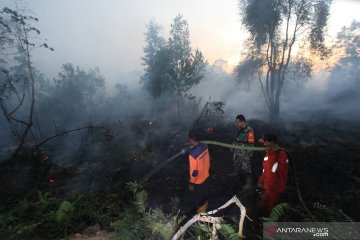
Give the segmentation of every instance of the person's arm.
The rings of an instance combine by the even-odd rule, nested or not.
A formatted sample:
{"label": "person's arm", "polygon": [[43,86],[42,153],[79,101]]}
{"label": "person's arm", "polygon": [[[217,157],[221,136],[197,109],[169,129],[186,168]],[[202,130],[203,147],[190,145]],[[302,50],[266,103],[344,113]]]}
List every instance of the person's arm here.
{"label": "person's arm", "polygon": [[258,183],[258,187],[261,189],[265,188],[264,187],[264,181],[263,172],[259,178]]}
{"label": "person's arm", "polygon": [[279,188],[281,192],[286,190],[285,189],[287,184],[288,168],[288,156],[286,152],[284,151],[280,151],[278,154],[278,159],[277,161],[279,166],[278,167],[278,176]]}
{"label": "person's arm", "polygon": [[[255,140],[254,131],[252,130],[250,130],[246,132],[246,134],[247,142],[248,146],[254,146]],[[253,153],[254,152],[250,150],[246,150],[245,152],[249,158],[252,157]]]}

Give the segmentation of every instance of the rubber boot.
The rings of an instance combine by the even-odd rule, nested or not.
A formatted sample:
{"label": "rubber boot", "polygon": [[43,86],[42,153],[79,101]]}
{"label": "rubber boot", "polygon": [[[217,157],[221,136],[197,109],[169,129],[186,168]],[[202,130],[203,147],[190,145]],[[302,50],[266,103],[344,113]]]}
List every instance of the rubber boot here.
{"label": "rubber boot", "polygon": [[208,207],[208,201],[206,201],[203,205],[198,208],[197,211],[198,214],[204,212],[206,212]]}

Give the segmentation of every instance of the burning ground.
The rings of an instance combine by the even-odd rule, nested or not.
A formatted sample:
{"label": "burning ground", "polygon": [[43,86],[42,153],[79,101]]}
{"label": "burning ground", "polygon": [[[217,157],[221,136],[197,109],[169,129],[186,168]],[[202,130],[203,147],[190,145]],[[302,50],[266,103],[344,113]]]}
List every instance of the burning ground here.
{"label": "burning ground", "polygon": [[[100,229],[114,231],[117,239],[169,239],[180,226],[190,217],[187,192],[188,170],[187,156],[183,155],[164,166],[142,184],[143,177],[161,163],[181,150],[185,143],[188,129],[195,126],[203,129],[203,139],[231,143],[236,130],[232,121],[224,118],[223,114],[209,114],[204,111],[195,122],[190,123],[170,122],[171,128],[165,127],[161,120],[148,119],[130,122],[118,122],[99,129],[91,128],[59,138],[34,151],[34,146],[28,144],[17,159],[2,162],[1,171],[1,192],[6,193],[1,200],[1,233],[4,238],[14,239],[18,236],[34,239],[52,239],[83,231],[88,227],[99,223]],[[280,127],[273,127],[260,120],[254,119],[247,121],[253,128],[258,139],[265,132],[277,132],[281,145],[290,151],[297,170],[290,168],[288,188],[270,219],[277,221],[305,221],[310,219],[299,201],[294,180],[296,175],[304,201],[314,216],[320,221],[359,221],[357,203],[360,193],[359,147],[360,127],[358,122],[332,119],[320,120],[314,119],[306,121],[287,121]],[[210,145],[211,163],[211,195],[209,201],[209,209],[216,209],[236,194],[247,209],[247,215],[254,221],[246,220],[244,234],[251,239],[257,239],[261,232],[261,222],[257,217],[257,204],[258,198],[255,189],[243,191],[244,179],[226,176],[232,170],[232,154],[229,149]],[[234,206],[219,213],[223,218],[224,226],[220,232],[220,238],[227,240],[233,230],[236,234],[240,211]],[[263,153],[256,153],[252,159],[253,181],[256,182],[261,173]],[[209,229],[196,225],[186,233],[186,239],[193,239],[195,235],[204,236],[210,234]]]}

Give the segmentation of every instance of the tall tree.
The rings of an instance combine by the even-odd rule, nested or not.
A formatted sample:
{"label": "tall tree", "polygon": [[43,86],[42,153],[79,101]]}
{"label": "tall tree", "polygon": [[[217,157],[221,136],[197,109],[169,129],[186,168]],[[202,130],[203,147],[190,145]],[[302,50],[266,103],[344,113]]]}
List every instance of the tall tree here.
{"label": "tall tree", "polygon": [[338,53],[342,56],[332,70],[328,79],[326,99],[331,105],[332,109],[331,113],[339,114],[343,117],[359,117],[358,113],[360,109],[359,105],[360,97],[360,83],[359,79],[360,71],[360,21],[353,21],[349,27],[344,26],[337,36],[337,41],[334,47]]}
{"label": "tall tree", "polygon": [[[32,42],[33,38],[38,38],[40,31],[31,25],[39,19],[23,14],[18,10],[13,10],[6,7],[0,11],[0,45],[1,53],[3,54],[5,50],[17,50],[19,57],[15,60],[19,62],[23,69],[20,75],[15,75],[3,60],[1,69],[0,102],[0,106],[6,118],[11,124],[16,123],[22,125],[24,128],[20,136],[19,143],[12,157],[13,158],[18,154],[24,143],[33,125],[34,112],[36,100],[35,86],[36,76],[31,60],[31,50],[35,47],[44,47],[53,50],[45,43],[36,44]],[[18,115],[21,111],[26,113],[26,116]],[[24,101],[27,94],[28,104],[24,104]],[[15,100],[10,98],[15,95]],[[6,54],[1,56],[2,60]]]}
{"label": "tall tree", "polygon": [[203,76],[203,72],[206,65],[202,53],[197,49],[195,50],[195,54],[193,54],[192,49],[190,45],[189,32],[189,27],[187,21],[180,14],[175,17],[172,24],[171,23],[170,37],[168,41],[168,47],[170,51],[170,69],[171,91],[177,93],[178,105],[178,114],[179,112],[179,108],[180,100],[183,96],[190,88],[199,83]]}
{"label": "tall tree", "polygon": [[159,97],[163,94],[166,89],[166,84],[169,80],[168,81],[169,59],[168,52],[165,46],[166,42],[164,38],[161,36],[162,30],[162,26],[161,26],[152,20],[146,27],[145,39],[146,45],[144,48],[144,57],[142,57],[143,63],[145,67],[145,74],[141,77],[145,87],[152,97]]}
{"label": "tall tree", "polygon": [[[280,115],[280,99],[284,85],[289,79],[289,68],[293,59],[294,51],[295,47],[299,47],[306,42],[314,52],[324,55],[329,54],[324,44],[324,34],[327,22],[331,0],[239,0],[241,13],[242,23],[250,33],[250,37],[248,41],[248,48],[249,52],[245,62],[249,66],[253,66],[253,70],[247,72],[251,74],[257,76],[270,113],[270,118],[272,122],[278,122]],[[235,69],[235,73],[238,77],[242,77],[241,64]],[[297,66],[308,66],[308,64],[302,62]],[[305,67],[304,70],[309,71],[309,67]]]}
{"label": "tall tree", "polygon": [[197,49],[193,53],[189,36],[189,27],[187,22],[182,15],[177,15],[171,25],[170,36],[167,42],[160,36],[162,27],[152,21],[147,25],[146,40],[146,45],[144,48],[145,55],[142,59],[146,68],[145,69],[145,74],[142,79],[146,88],[152,97],[156,98],[166,94],[176,94],[178,101],[178,111],[180,100],[189,89],[200,82],[203,77],[202,73],[205,69],[206,63],[201,52]]}

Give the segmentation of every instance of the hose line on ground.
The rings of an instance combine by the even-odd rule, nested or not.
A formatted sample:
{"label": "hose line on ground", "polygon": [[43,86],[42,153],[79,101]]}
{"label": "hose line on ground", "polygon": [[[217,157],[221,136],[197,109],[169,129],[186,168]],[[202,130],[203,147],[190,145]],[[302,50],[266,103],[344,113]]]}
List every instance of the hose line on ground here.
{"label": "hose line on ground", "polygon": [[[315,222],[317,222],[316,218],[314,216],[310,211],[303,200],[298,181],[296,169],[294,161],[292,156],[288,150],[284,148],[280,148],[278,149],[284,151],[287,153],[291,168],[293,172],[294,176],[294,181],[297,193],[298,198],[304,209],[310,218]],[[237,145],[213,141],[201,141],[204,143],[209,145],[213,145],[220,146],[228,148],[244,150],[259,151],[265,151],[270,148],[264,147],[253,147]]]}
{"label": "hose line on ground", "polygon": [[[304,201],[303,200],[298,181],[297,176],[297,174],[295,164],[292,156],[288,150],[284,148],[279,148],[279,150],[282,150],[286,152],[288,156],[291,168],[293,172],[294,176],[294,181],[297,193],[298,198],[304,209],[311,219],[315,222],[317,222],[316,218],[314,216],[307,207]],[[238,145],[230,144],[214,141],[200,141],[208,145],[214,145],[223,147],[228,148],[244,150],[257,151],[265,151],[270,148],[266,147],[254,147]],[[154,175],[161,169],[174,160],[180,156],[186,153],[186,152],[183,148],[183,150],[169,158],[164,161],[157,166],[145,175],[140,182],[142,184],[146,182],[150,178]]]}

